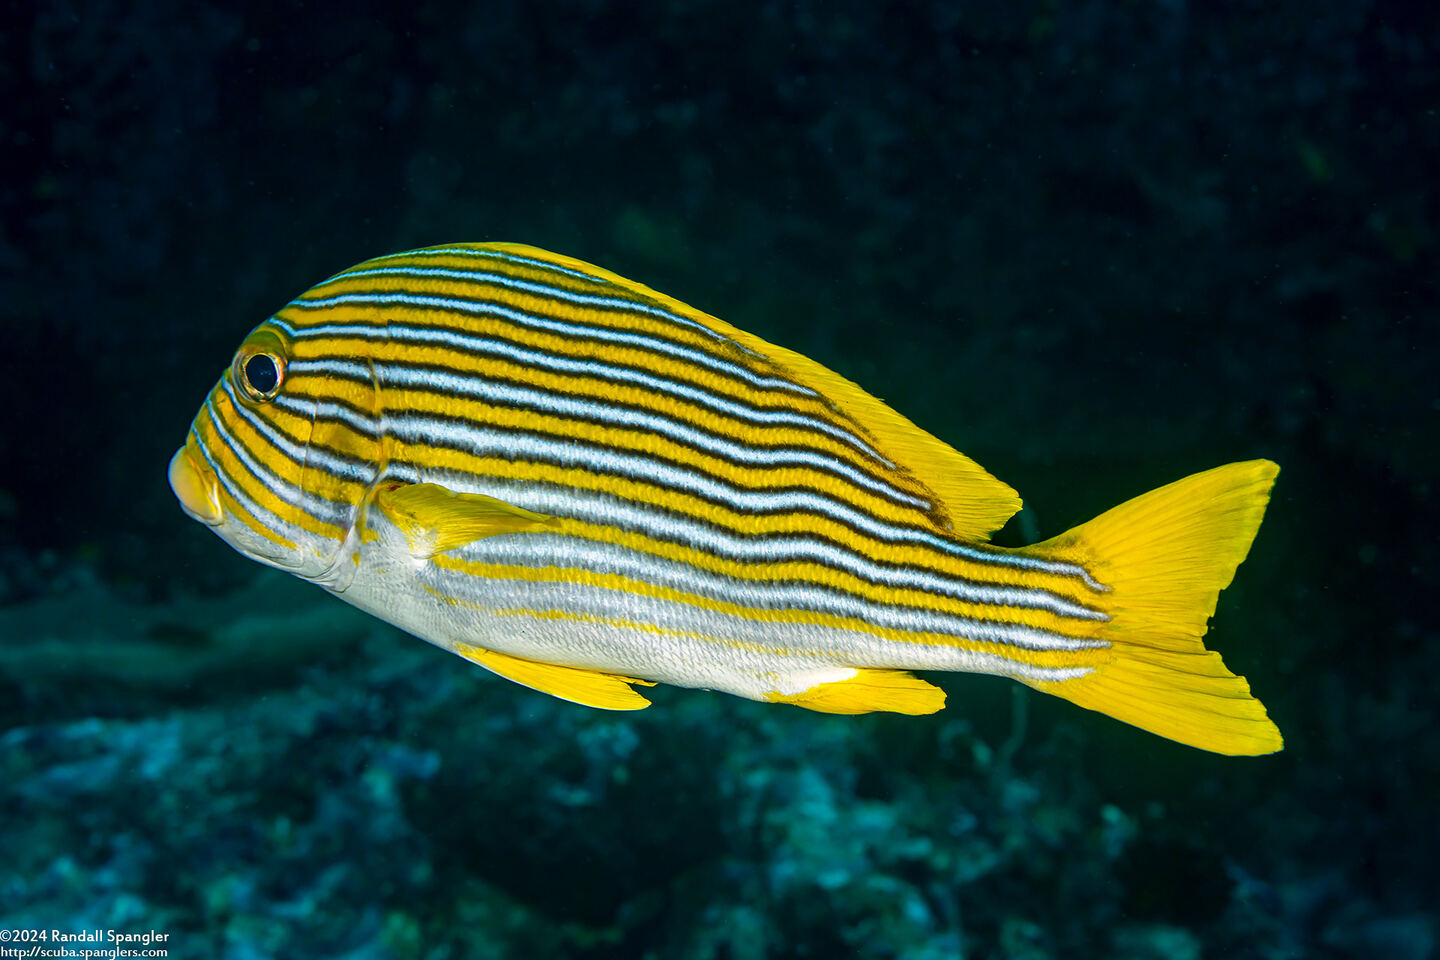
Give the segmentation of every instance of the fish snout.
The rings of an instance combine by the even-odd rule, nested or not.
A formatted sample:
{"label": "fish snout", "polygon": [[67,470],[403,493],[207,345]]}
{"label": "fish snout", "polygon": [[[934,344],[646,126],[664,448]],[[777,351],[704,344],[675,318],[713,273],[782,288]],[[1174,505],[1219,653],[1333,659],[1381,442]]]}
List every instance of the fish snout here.
{"label": "fish snout", "polygon": [[223,520],[223,512],[219,502],[217,483],[214,473],[202,462],[198,462],[192,441],[176,451],[169,462],[168,479],[171,487],[185,512],[194,519],[208,526],[216,526]]}

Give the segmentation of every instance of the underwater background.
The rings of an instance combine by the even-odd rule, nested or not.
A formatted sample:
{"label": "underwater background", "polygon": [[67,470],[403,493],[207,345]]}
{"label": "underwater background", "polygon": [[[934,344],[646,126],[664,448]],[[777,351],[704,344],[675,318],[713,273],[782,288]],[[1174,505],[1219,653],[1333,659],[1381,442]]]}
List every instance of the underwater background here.
{"label": "underwater background", "polygon": [[[1294,958],[1435,956],[1440,892],[1436,710],[1440,336],[1440,6],[1425,3],[919,2],[324,4],[92,1],[5,4],[3,18],[0,458],[0,928],[164,934],[168,957],[439,958]],[[935,717],[839,717],[661,686],[640,714],[595,712],[515,686],[241,557],[182,514],[165,482],[166,462],[245,332],[300,291],[358,260],[418,245],[521,240],[608,267],[839,370],[1021,491],[1028,509],[997,538],[1010,545],[1054,535],[1136,494],[1221,462],[1267,456],[1283,469],[1253,551],[1222,598],[1206,643],[1248,680],[1287,738],[1284,753],[1252,760],[1201,753],[993,677],[930,674],[950,703]]]}

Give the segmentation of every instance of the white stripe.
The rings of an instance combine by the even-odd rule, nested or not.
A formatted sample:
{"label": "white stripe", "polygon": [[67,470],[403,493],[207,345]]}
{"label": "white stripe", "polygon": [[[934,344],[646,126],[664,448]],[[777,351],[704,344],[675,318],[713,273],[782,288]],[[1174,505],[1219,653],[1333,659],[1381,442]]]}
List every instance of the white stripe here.
{"label": "white stripe", "polygon": [[592,306],[624,313],[653,317],[702,332],[712,339],[735,346],[754,356],[759,355],[700,322],[663,308],[628,297],[612,297],[584,294],[531,281],[520,280],[503,274],[489,272],[417,267],[381,267],[364,269],[357,267],[330,279],[306,292],[311,293],[331,284],[362,276],[426,278],[440,278],[495,285],[584,306]]}
{"label": "white stripe", "polygon": [[[317,420],[333,420],[342,422],[363,436],[373,440],[378,436],[376,420],[373,416],[357,412],[347,405],[333,400],[317,401],[307,396],[303,401],[282,392],[271,403],[274,407],[292,415],[309,419],[313,417]],[[289,369],[293,372],[296,366],[292,364]]]}
{"label": "white stripe", "polygon": [[552,393],[542,390],[507,385],[472,376],[387,364],[373,368],[383,386],[436,391],[452,397],[463,397],[505,407],[524,407],[566,418],[583,418],[622,428],[644,430],[696,448],[705,453],[759,467],[791,467],[808,466],[841,475],[853,483],[906,506],[924,509],[930,504],[907,495],[837,459],[816,451],[793,447],[771,448],[736,444],[724,438],[659,415]]}
{"label": "white stripe", "polygon": [[[783,625],[651,596],[613,590],[583,582],[486,579],[486,593],[458,607],[469,641],[540,662],[559,662],[685,686],[721,690],[763,701],[776,691],[799,692],[826,678],[849,679],[857,668],[940,670],[996,674],[1030,680],[1065,680],[1091,672],[1086,667],[1054,668],[1026,664],[1014,647],[993,653],[962,644],[910,642],[864,630],[800,622]],[[422,588],[446,595],[445,572],[425,567],[420,573]],[[424,634],[429,620],[413,617],[401,625]],[[453,648],[453,643],[431,631],[432,642]]]}
{"label": "white stripe", "polygon": [[570,323],[530,314],[497,304],[400,293],[373,292],[334,295],[329,297],[308,299],[302,295],[287,306],[309,310],[348,304],[384,305],[395,304],[455,312],[475,316],[495,316],[520,325],[568,336],[587,337],[634,346],[677,357],[763,389],[772,389],[808,396],[816,396],[814,391],[786,379],[760,376],[745,368],[704,352],[659,339],[593,325]]}
{"label": "white stripe", "polygon": [[[510,344],[504,341],[438,329],[395,324],[384,326],[330,323],[304,327],[295,327],[278,318],[272,318],[271,323],[295,340],[333,336],[392,341],[412,345],[442,344],[462,350],[485,354],[559,373],[569,373],[629,383],[695,403],[743,421],[759,425],[787,425],[823,433],[845,443],[889,469],[895,469],[895,465],[860,438],[826,421],[795,412],[756,407],[632,368],[573,358]],[[293,372],[325,371],[327,364],[342,364],[346,361],[296,360],[288,368]],[[369,370],[353,363],[345,369],[362,371],[357,378],[369,380]]]}
{"label": "white stripe", "polygon": [[[535,569],[555,567],[556,578],[584,583],[583,572],[596,570],[758,611],[799,609],[842,618],[854,619],[880,629],[911,633],[932,633],[1032,650],[1079,650],[1108,646],[1104,641],[1077,638],[1021,624],[999,622],[942,613],[921,607],[881,603],[814,584],[776,581],[757,582],[728,577],[611,544],[558,535],[538,533],[525,535],[523,542],[493,538],[473,542],[456,552],[465,561],[503,565],[522,565]],[[465,600],[483,600],[491,591],[487,578],[448,571],[435,574],[436,586]],[[1000,590],[997,595],[1018,594],[1024,591]]]}
{"label": "white stripe", "polygon": [[[598,283],[609,283],[608,279],[539,259],[521,256],[501,251],[462,246],[463,247],[443,247],[423,248],[372,258],[368,263],[406,257],[435,256],[460,256],[495,259],[518,264],[542,268],[561,274]],[[343,276],[349,270],[336,276]]]}
{"label": "white stripe", "polygon": [[[270,322],[293,338],[343,336],[383,340],[388,338],[406,342],[442,342],[465,349],[496,353],[521,362],[531,362],[561,371],[568,370],[635,382],[720,409],[735,416],[765,422],[786,423],[819,430],[855,445],[864,442],[824,421],[784,411],[767,411],[722,401],[708,393],[623,368],[538,353],[478,337],[418,327],[423,335],[410,338],[418,329],[400,325],[379,326],[334,323],[297,328],[275,317]],[[901,528],[875,521],[886,533],[876,535],[888,541],[923,544],[983,564],[1044,572],[1078,579],[1095,592],[1108,592],[1109,588],[1093,578],[1083,567],[1070,563],[1046,560],[964,544],[917,528]],[[370,379],[370,367],[357,362],[329,359],[291,362],[291,373],[326,372],[361,380]],[[864,450],[891,468],[895,466],[867,446]]]}
{"label": "white stripe", "polygon": [[[279,477],[258,463],[224,426],[211,400],[207,400],[204,410],[208,415],[214,431],[226,448],[265,489],[283,503],[296,504],[302,496],[307,511],[319,521],[342,527],[349,523],[345,507],[303,492],[295,485]],[[192,428],[197,445],[219,484],[259,522],[286,539],[297,540],[310,536],[308,531],[280,517],[246,493],[217,460],[199,433]],[[332,506],[328,519],[317,514],[310,508],[317,505]]]}
{"label": "white stripe", "polygon": [[[798,534],[780,538],[745,537],[610,494],[532,483],[525,484],[522,495],[494,478],[469,475],[424,476],[411,465],[392,464],[389,476],[411,482],[438,482],[449,487],[483,493],[545,515],[572,517],[587,523],[630,530],[660,541],[682,544],[743,565],[809,561],[844,570],[864,581],[895,588],[927,590],[962,601],[1049,610],[1057,614],[1087,620],[1105,620],[1105,616],[1043,589],[988,585],[951,578],[917,567],[891,568],[838,545]],[[672,488],[690,488],[713,495],[721,491],[746,502],[736,508],[743,511],[791,500],[814,500],[803,494],[789,495],[733,491],[691,473],[589,446],[567,449],[567,444],[503,432],[493,432],[404,415],[386,419],[385,427],[407,442],[452,446],[472,454],[579,467],[611,475],[638,477]],[[771,584],[751,585],[751,589],[764,592]]]}
{"label": "white stripe", "polygon": [[[299,468],[309,469],[317,466],[333,476],[361,484],[368,484],[371,478],[373,466],[364,462],[342,458],[308,443],[297,443],[276,427],[251,412],[240,402],[228,377],[220,382],[231,399],[235,412],[273,446],[277,448]],[[310,417],[310,413],[306,411],[301,414],[307,421]]]}

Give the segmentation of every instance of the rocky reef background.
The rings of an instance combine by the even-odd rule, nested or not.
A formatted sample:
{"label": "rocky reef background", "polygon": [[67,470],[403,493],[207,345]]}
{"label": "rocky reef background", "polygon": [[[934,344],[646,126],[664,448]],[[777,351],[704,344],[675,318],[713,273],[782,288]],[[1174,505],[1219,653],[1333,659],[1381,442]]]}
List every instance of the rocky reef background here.
{"label": "rocky reef background", "polygon": [[[99,0],[6,5],[1,27],[0,321],[4,408],[0,429],[0,927],[168,932],[170,956],[357,958],[537,957],[1422,958],[1436,954],[1437,576],[1440,7],[1417,3],[638,3],[352,5]],[[1028,507],[1001,540],[1050,536],[1156,484],[1226,461],[1266,455],[1284,468],[1257,545],[1219,607],[1210,642],[1250,681],[1288,738],[1283,754],[1251,761],[1206,756],[990,677],[940,676],[951,706],[935,718],[828,717],[698,692],[657,689],[654,708],[628,716],[584,710],[505,683],[239,557],[177,510],[164,464],[244,333],[297,292],[357,260],[413,246],[483,238],[527,241],[608,266],[839,369],[1021,490]]]}

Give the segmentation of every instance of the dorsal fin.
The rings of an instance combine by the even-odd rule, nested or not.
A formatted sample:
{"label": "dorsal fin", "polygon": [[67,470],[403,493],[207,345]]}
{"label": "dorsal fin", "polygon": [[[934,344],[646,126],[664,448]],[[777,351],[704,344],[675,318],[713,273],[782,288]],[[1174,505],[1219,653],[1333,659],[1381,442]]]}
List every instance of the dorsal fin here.
{"label": "dorsal fin", "polygon": [[751,353],[763,357],[787,378],[820,394],[836,412],[852,422],[865,440],[931,492],[940,509],[933,517],[939,527],[967,539],[986,539],[1022,507],[1020,497],[1011,487],[989,474],[976,462],[919,427],[850,380],[799,353],[768,342],[649,287],[577,259],[518,243],[488,243],[475,246],[549,263],[604,280],[700,324]]}

